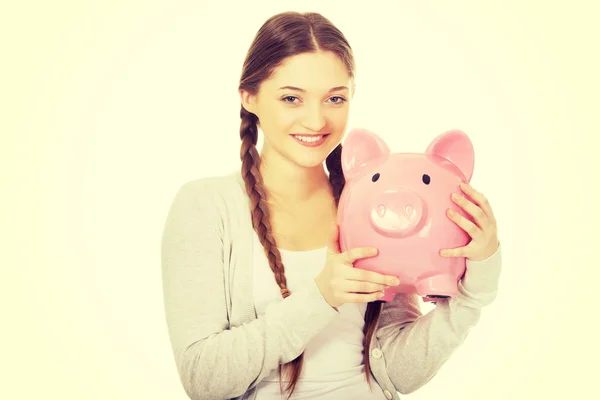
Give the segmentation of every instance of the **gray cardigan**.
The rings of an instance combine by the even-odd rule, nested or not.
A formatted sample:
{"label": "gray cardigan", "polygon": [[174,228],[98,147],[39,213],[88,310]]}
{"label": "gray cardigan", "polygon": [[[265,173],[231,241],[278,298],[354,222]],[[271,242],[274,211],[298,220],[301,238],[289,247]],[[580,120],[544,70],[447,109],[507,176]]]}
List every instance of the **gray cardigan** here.
{"label": "gray cardigan", "polygon": [[[165,314],[175,362],[183,387],[191,400],[254,399],[256,385],[281,363],[289,362],[301,353],[309,340],[328,324],[337,312],[327,304],[315,284],[293,293],[262,317],[257,318],[253,305],[252,270],[252,254],[253,232],[248,202],[241,174],[235,173],[193,180],[183,184],[175,195],[164,225],[161,250]],[[460,296],[447,300],[440,300],[430,312],[422,314],[418,296],[397,295],[394,301],[384,304],[378,325],[369,350],[370,360],[375,381],[389,399],[399,399],[398,393],[407,394],[416,390],[432,379],[451,354],[465,339],[469,331],[478,321],[482,308],[496,298],[501,266],[501,254],[499,250],[485,261],[468,262],[466,276],[459,282]]]}

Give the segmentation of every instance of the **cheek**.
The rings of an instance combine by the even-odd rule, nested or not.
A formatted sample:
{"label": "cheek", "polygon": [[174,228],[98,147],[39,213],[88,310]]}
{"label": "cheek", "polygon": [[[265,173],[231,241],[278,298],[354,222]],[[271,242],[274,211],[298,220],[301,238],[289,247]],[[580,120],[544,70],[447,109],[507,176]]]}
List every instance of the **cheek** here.
{"label": "cheek", "polygon": [[328,120],[330,125],[333,130],[340,132],[344,130],[348,121],[348,117],[349,111],[347,107],[342,109],[333,110],[329,113]]}
{"label": "cheek", "polygon": [[268,118],[272,126],[276,128],[283,128],[294,122],[297,118],[297,112],[294,112],[295,110],[285,107],[277,103],[273,103],[270,107],[268,111]]}
{"label": "cheek", "polygon": [[261,124],[264,131],[268,131],[268,134],[274,133],[276,134],[282,130],[286,130],[286,127],[294,123],[297,118],[294,114],[293,110],[286,109],[278,104],[273,104],[265,106],[261,109]]}
{"label": "cheek", "polygon": [[298,121],[301,117],[298,110],[281,108],[279,111],[274,118],[275,118],[277,124],[282,128],[286,128],[291,127],[296,125]]}

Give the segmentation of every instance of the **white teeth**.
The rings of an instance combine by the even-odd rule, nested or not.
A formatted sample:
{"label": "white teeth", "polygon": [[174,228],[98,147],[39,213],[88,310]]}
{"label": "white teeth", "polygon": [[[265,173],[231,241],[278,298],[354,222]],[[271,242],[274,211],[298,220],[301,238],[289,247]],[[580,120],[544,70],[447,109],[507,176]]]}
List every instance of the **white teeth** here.
{"label": "white teeth", "polygon": [[321,139],[322,139],[323,135],[319,136],[310,136],[312,137],[301,136],[295,135],[295,138],[305,142],[315,142]]}

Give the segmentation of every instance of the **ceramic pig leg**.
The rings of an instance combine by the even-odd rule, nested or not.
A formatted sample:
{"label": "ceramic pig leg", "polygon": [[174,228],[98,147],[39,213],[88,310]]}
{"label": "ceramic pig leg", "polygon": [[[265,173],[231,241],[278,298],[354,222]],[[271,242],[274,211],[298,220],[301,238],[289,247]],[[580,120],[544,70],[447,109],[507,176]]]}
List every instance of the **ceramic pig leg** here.
{"label": "ceramic pig leg", "polygon": [[389,289],[384,291],[384,297],[379,300],[385,302],[390,302],[395,298],[396,294],[397,293],[393,290]]}
{"label": "ceramic pig leg", "polygon": [[438,300],[446,298],[449,298],[449,296],[442,296],[426,295],[428,296],[423,296],[422,299],[425,302],[431,302],[435,304]]}
{"label": "ceramic pig leg", "polygon": [[423,302],[427,303],[428,302],[435,305],[437,304],[438,300],[448,298],[451,296],[441,296],[429,295],[427,296],[422,297]]}
{"label": "ceramic pig leg", "polygon": [[440,298],[456,296],[458,293],[456,280],[449,275],[435,275],[419,280],[416,285],[416,289],[419,294],[425,297],[434,298]]}

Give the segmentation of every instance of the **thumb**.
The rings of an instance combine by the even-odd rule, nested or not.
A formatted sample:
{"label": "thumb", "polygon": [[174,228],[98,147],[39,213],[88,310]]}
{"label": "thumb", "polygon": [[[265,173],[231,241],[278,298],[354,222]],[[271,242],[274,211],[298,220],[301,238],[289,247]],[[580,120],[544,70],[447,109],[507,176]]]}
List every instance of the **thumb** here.
{"label": "thumb", "polygon": [[340,253],[339,242],[339,228],[336,222],[333,222],[331,226],[330,232],[329,245],[329,250],[336,254]]}

